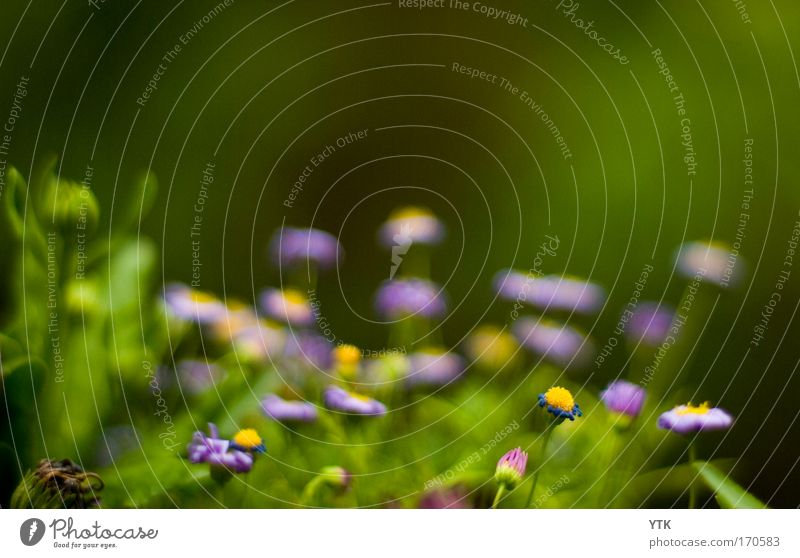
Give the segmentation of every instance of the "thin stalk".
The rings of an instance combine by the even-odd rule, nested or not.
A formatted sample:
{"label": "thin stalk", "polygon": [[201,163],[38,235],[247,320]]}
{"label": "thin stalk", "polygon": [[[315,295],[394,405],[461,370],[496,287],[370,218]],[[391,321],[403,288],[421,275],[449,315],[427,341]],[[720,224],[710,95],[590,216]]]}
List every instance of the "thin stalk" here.
{"label": "thin stalk", "polygon": [[[689,488],[689,509],[695,509],[697,502],[697,483],[694,481],[692,481]],[[688,449],[689,453],[689,464],[693,465],[696,460],[696,449],[694,443],[691,441]]]}
{"label": "thin stalk", "polygon": [[495,496],[491,509],[497,509],[498,505],[504,494],[506,490],[506,485],[504,484],[500,484],[500,485]]}
{"label": "thin stalk", "polygon": [[526,508],[530,508],[533,502],[535,492],[538,482],[539,477],[546,455],[546,450],[556,424],[550,423],[545,430],[540,450],[539,462],[538,466],[533,475],[531,487],[527,501]]}

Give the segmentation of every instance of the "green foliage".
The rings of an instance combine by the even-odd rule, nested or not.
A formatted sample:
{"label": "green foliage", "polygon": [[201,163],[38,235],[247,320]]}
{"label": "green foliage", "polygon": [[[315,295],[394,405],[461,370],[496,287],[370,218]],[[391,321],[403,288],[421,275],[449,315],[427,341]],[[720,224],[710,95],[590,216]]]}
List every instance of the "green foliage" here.
{"label": "green foliage", "polygon": [[763,502],[747,491],[734,481],[728,475],[712,464],[707,462],[698,461],[693,463],[693,467],[707,487],[712,490],[717,501],[722,508],[741,509],[762,509],[768,507]]}

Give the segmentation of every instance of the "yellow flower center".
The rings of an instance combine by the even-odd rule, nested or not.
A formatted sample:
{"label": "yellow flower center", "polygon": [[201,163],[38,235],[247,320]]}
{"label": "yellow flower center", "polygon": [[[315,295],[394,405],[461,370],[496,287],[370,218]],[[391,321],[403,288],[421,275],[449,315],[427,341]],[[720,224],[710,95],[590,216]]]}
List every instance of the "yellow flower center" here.
{"label": "yellow flower center", "polygon": [[546,403],[551,406],[566,412],[572,412],[575,406],[574,399],[569,390],[561,387],[551,387],[545,394]]}
{"label": "yellow flower center", "polygon": [[244,429],[237,432],[233,439],[234,444],[246,449],[252,449],[262,445],[262,440],[258,433],[254,429],[248,428],[249,429]]}
{"label": "yellow flower center", "polygon": [[288,289],[283,292],[284,299],[287,303],[292,304],[306,304],[306,299],[302,293],[294,289]]}
{"label": "yellow flower center", "polygon": [[422,208],[410,206],[396,211],[392,213],[390,219],[395,220],[407,219],[421,217],[427,217],[431,216],[430,211]]}
{"label": "yellow flower center", "polygon": [[208,303],[216,302],[216,298],[212,294],[201,291],[192,291],[191,296],[193,302],[201,304]]}
{"label": "yellow flower center", "polygon": [[366,402],[372,401],[371,400],[371,398],[367,396],[353,392],[349,392],[349,395],[353,398],[359,401]]}
{"label": "yellow flower center", "polygon": [[339,364],[344,365],[356,365],[361,359],[361,351],[354,345],[345,344],[336,347],[334,351],[334,357]]}
{"label": "yellow flower center", "polygon": [[705,402],[699,406],[695,406],[689,403],[683,408],[676,408],[676,414],[681,415],[693,414],[702,415],[707,414],[711,408],[708,402]]}

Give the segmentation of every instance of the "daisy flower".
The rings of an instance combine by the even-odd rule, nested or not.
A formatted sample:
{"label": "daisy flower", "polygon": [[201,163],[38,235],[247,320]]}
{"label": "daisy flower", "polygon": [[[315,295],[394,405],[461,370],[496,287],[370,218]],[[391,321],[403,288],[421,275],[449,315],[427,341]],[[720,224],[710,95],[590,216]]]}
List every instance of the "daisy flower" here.
{"label": "daisy flower", "polygon": [[711,407],[708,402],[695,406],[690,403],[677,406],[671,410],[664,413],[658,418],[657,425],[660,429],[672,431],[679,434],[688,434],[702,431],[723,430],[730,428],[733,422],[733,418],[728,412],[716,407]]}
{"label": "daisy flower", "polygon": [[266,416],[276,421],[283,422],[314,422],[318,416],[318,412],[316,406],[306,401],[292,400],[286,400],[275,394],[269,394],[262,399],[261,403],[261,407]]}
{"label": "daisy flower", "polygon": [[381,416],[386,414],[387,410],[384,404],[372,398],[345,390],[337,386],[330,386],[325,390],[324,397],[325,406],[330,409],[346,413],[362,415]]}
{"label": "daisy flower", "polygon": [[433,245],[440,243],[445,235],[444,225],[438,220],[432,212],[424,208],[416,207],[405,207],[392,212],[387,220],[379,230],[380,243],[388,248],[395,246],[408,246],[412,244]]}
{"label": "daisy flower", "polygon": [[601,398],[608,410],[634,418],[640,414],[646,395],[645,389],[638,385],[624,380],[615,380],[609,384],[607,388],[600,394]]}
{"label": "daisy flower", "polygon": [[559,420],[569,419],[570,421],[574,421],[575,417],[582,417],[582,412],[579,407],[575,402],[571,392],[565,388],[556,386],[549,389],[544,393],[538,395],[538,405],[546,410]]}
{"label": "daisy flower", "polygon": [[315,318],[315,314],[309,301],[305,295],[298,290],[289,288],[283,290],[271,288],[262,292],[260,299],[261,307],[269,317],[286,323],[291,326],[306,327],[313,325]]}
{"label": "daisy flower", "polygon": [[205,324],[214,323],[225,316],[226,308],[224,304],[212,294],[197,290],[182,284],[172,284],[165,287],[164,300],[168,313],[182,320]]}
{"label": "daisy flower", "polygon": [[336,237],[327,232],[312,228],[300,228],[286,227],[275,232],[270,247],[273,260],[280,268],[291,268],[300,266],[310,262],[315,264],[322,269],[328,269],[334,267],[342,252],[342,248]]}
{"label": "daisy flower", "polygon": [[399,279],[386,281],[379,287],[376,297],[376,306],[378,313],[387,319],[394,320],[412,316],[417,316],[430,319],[442,317],[445,313],[446,307],[443,295],[439,286],[432,282],[420,279]]}

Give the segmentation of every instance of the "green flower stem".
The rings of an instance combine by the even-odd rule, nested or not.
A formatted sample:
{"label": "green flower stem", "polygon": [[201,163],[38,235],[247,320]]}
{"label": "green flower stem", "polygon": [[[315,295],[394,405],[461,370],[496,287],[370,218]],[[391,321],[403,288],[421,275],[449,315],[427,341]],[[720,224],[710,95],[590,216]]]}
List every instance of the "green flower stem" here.
{"label": "green flower stem", "polygon": [[496,493],[491,509],[496,509],[499,503],[506,491],[506,484],[500,484]]}
{"label": "green flower stem", "polygon": [[628,467],[627,460],[618,457],[616,467],[612,465],[621,448],[625,448],[633,430],[636,422],[636,418],[632,418],[629,422],[617,427],[613,440],[608,444],[607,455],[603,462],[607,464],[607,469],[605,475],[605,482],[602,489],[599,494],[598,508],[603,507],[603,502],[608,502],[612,501],[616,498],[621,479],[625,478]]}
{"label": "green flower stem", "polygon": [[319,492],[321,487],[324,485],[324,478],[320,476],[315,476],[304,488],[301,498],[301,504],[305,506],[317,506]]}
{"label": "green flower stem", "polygon": [[555,422],[551,422],[546,428],[545,432],[543,434],[543,438],[540,450],[540,456],[538,466],[533,475],[531,486],[526,505],[526,508],[530,508],[532,505],[540,473],[545,460],[547,447],[556,425]]}
{"label": "green flower stem", "polygon": [[[697,483],[694,481],[692,481],[689,488],[689,509],[695,509],[697,502]],[[696,461],[696,449],[694,443],[690,442],[688,450],[689,454],[689,463],[691,467]]]}
{"label": "green flower stem", "polygon": [[[660,404],[669,399],[669,391],[676,386],[682,386],[681,377],[686,378],[686,370],[691,356],[691,352],[702,330],[705,320],[712,310],[715,298],[711,286],[701,283],[693,294],[691,281],[686,287],[679,304],[672,325],[671,335],[677,330],[674,343],[666,348],[666,352],[661,360],[660,364],[644,387],[648,388],[648,395],[642,415],[647,416]],[[650,362],[655,362],[655,356],[660,348],[652,356]]]}

